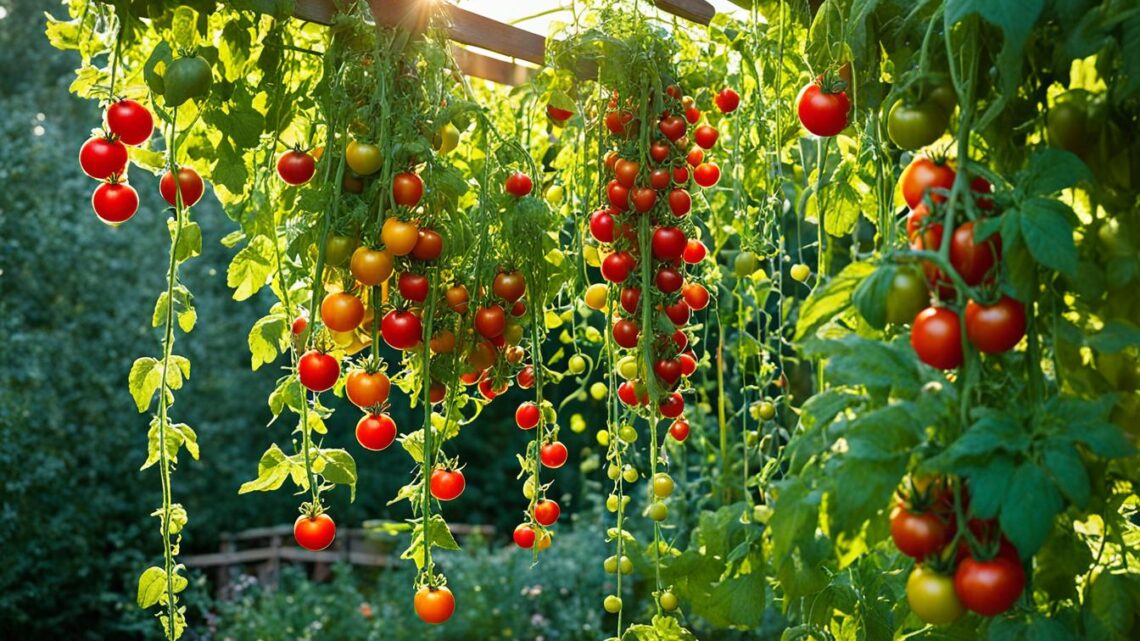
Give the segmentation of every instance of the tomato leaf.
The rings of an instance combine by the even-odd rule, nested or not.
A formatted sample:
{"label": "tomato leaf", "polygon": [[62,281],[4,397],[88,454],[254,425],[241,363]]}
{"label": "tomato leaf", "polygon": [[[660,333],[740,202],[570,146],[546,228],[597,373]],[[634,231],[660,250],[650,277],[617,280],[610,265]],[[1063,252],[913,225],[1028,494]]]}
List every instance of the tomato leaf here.
{"label": "tomato leaf", "polygon": [[1140,346],[1140,329],[1130,322],[1123,319],[1113,319],[1106,322],[1100,332],[1087,337],[1086,344],[1099,352],[1111,354],[1119,353],[1131,347]]}
{"label": "tomato leaf", "polygon": [[827,283],[813,291],[802,305],[796,325],[794,340],[799,341],[814,334],[824,325],[846,309],[850,304],[855,287],[874,271],[874,266],[865,262],[856,262],[849,265]]}
{"label": "tomato leaf", "polygon": [[1040,548],[1053,526],[1054,517],[1062,510],[1064,504],[1057,487],[1042,468],[1035,462],[1027,461],[1022,463],[1006,481],[1009,488],[1003,501],[1000,516],[1001,530],[1017,548],[1023,558],[1028,558]]}
{"label": "tomato leaf", "polygon": [[149,407],[152,399],[162,382],[161,364],[157,359],[149,357],[140,357],[133,364],[128,377],[129,389],[132,396],[140,413],[145,412]]}
{"label": "tomato leaf", "polygon": [[320,451],[318,456],[327,463],[321,473],[326,481],[339,485],[348,485],[350,489],[350,500],[354,501],[357,479],[357,468],[353,457],[346,451],[342,449],[325,449]]}
{"label": "tomato leaf", "polygon": [[[256,321],[249,332],[248,343],[251,355],[251,368],[256,371],[261,365],[271,363],[288,347],[289,331],[285,314],[271,313]],[[279,414],[281,410],[276,410],[274,414]]]}
{"label": "tomato leaf", "polygon": [[227,271],[227,285],[235,290],[233,296],[234,300],[246,300],[259,291],[266,283],[268,278],[275,270],[275,263],[271,260],[274,250],[274,240],[264,236],[256,236],[250,240],[246,247],[239,251],[232,260]]}
{"label": "tomato leaf", "polygon": [[1092,174],[1083,161],[1071,152],[1053,148],[1046,148],[1038,151],[1031,156],[1027,167],[1019,173],[1015,188],[1019,196],[1019,200],[1037,196],[1049,196],[1084,181],[1092,180]]}
{"label": "tomato leaf", "polygon": [[1091,492],[1089,475],[1077,451],[1069,444],[1053,442],[1045,445],[1042,462],[1046,471],[1070,503],[1081,509],[1087,506]]}
{"label": "tomato leaf", "polygon": [[[623,635],[623,639],[628,637],[635,641],[697,641],[695,635],[687,629],[683,628],[675,617],[658,615],[652,618],[652,625],[639,624],[630,626]],[[763,614],[763,609],[753,604],[753,609],[758,617]]]}
{"label": "tomato leaf", "polygon": [[175,9],[171,23],[171,38],[174,44],[180,49],[193,49],[197,43],[197,12],[192,8],[185,6],[180,6]]}
{"label": "tomato leaf", "polygon": [[139,576],[137,590],[137,602],[140,608],[149,608],[159,603],[167,591],[167,576],[163,568],[153,567],[148,568]]}
{"label": "tomato leaf", "polygon": [[1072,215],[1071,209],[1066,205],[1058,201],[1041,198],[1033,198],[1022,203],[1020,209],[1020,232],[1029,251],[1037,262],[1049,268],[1070,276],[1075,276],[1077,268],[1077,250],[1073,238],[1073,225],[1069,219]]}
{"label": "tomato leaf", "polygon": [[272,491],[280,488],[290,474],[291,463],[288,456],[274,443],[262,456],[258,465],[258,476],[255,480],[244,483],[238,490],[239,495],[255,491]]}

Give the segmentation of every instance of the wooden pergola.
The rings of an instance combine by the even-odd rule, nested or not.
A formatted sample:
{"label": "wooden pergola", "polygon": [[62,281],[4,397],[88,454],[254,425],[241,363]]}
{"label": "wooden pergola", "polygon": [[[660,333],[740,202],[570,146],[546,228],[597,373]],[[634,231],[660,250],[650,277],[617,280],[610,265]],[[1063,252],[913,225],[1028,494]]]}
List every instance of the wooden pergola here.
{"label": "wooden pergola", "polygon": [[[389,26],[414,26],[423,23],[425,11],[432,9],[432,3],[442,2],[449,16],[450,27],[449,36],[456,43],[497,53],[508,58],[542,66],[545,60],[545,37],[460,8],[443,0],[366,0],[377,23]],[[479,53],[465,47],[453,46],[454,56],[461,69],[468,75],[507,85],[523,84],[536,72],[536,68]],[[707,25],[716,13],[715,8],[704,0],[655,0],[656,6],[666,12],[701,25]],[[296,0],[294,16],[303,20],[326,25],[331,24],[337,9],[337,0]]]}

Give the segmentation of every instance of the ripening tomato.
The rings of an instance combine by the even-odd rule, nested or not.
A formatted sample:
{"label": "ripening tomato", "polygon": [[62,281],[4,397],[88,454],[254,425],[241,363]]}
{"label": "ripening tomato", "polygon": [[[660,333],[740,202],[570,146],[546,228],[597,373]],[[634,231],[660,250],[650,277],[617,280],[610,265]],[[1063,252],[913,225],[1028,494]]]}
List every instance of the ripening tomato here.
{"label": "ripening tomato", "polygon": [[611,254],[602,261],[601,268],[601,273],[604,279],[613,283],[622,283],[628,278],[636,263],[632,256],[628,252],[620,251]]}
{"label": "ripening tomato", "polygon": [[803,88],[797,98],[797,113],[802,124],[810,133],[824,137],[835,136],[847,127],[850,104],[846,91],[825,91],[818,82],[813,82]]}
{"label": "ripening tomato", "polygon": [[294,336],[299,336],[307,329],[308,323],[308,319],[303,315],[296,318],[293,322],[291,327],[291,331]]}
{"label": "ripening tomato", "polygon": [[323,392],[332,388],[340,376],[340,366],[337,360],[330,355],[314,350],[310,350],[301,356],[298,362],[298,373],[301,384],[308,389],[315,392]]}
{"label": "ripening tomato", "polygon": [[952,623],[963,615],[965,610],[955,591],[953,580],[929,568],[918,566],[910,574],[906,583],[907,601],[912,611],[923,621],[929,624],[942,625]]}
{"label": "ripening tomato", "polygon": [[534,520],[541,525],[548,527],[556,522],[560,515],[560,506],[554,500],[546,499],[542,499],[535,504],[534,511]]}
{"label": "ripening tomato", "polygon": [[606,171],[610,174],[614,173],[617,161],[619,157],[615,150],[610,150],[604,156],[603,160]]}
{"label": "ripening tomato", "polygon": [[345,156],[346,163],[351,170],[362,177],[378,172],[383,164],[381,152],[378,146],[353,140],[347,146]]}
{"label": "ripening tomato", "polygon": [[699,165],[693,170],[693,177],[695,182],[702,187],[707,188],[714,186],[719,181],[720,175],[720,169],[716,164],[707,162]]}
{"label": "ripening tomato", "polygon": [[525,294],[526,288],[526,284],[525,279],[521,272],[516,270],[508,272],[499,272],[495,277],[493,281],[493,291],[495,295],[503,299],[509,303],[514,303],[520,299]]}
{"label": "ripening tomato", "polygon": [[691,167],[696,167],[703,163],[705,157],[704,152],[700,147],[692,147],[686,155],[686,161]]}
{"label": "ripening tomato", "polygon": [[417,242],[412,251],[411,254],[415,259],[426,262],[436,260],[441,255],[443,246],[443,240],[441,235],[432,229],[420,228],[417,233]]}
{"label": "ripening tomato", "polygon": [[726,114],[734,112],[739,106],[740,102],[740,96],[735,90],[726,87],[716,94],[714,101],[718,109],[722,113]]}
{"label": "ripening tomato", "polygon": [[358,241],[355,237],[342,235],[335,233],[328,234],[325,244],[325,259],[326,265],[335,266],[342,266],[349,262],[350,258],[358,246]]}
{"label": "ripening tomato", "polygon": [[636,323],[627,319],[620,319],[612,326],[612,333],[615,343],[624,348],[631,348],[636,347],[639,337],[640,331]]}
{"label": "ripening tomato", "polygon": [[673,392],[664,400],[659,402],[658,409],[662,416],[666,418],[677,418],[683,413],[685,406],[683,398],[679,392]]}
{"label": "ripening tomato", "polygon": [[395,422],[386,414],[367,414],[358,421],[355,432],[358,442],[363,448],[373,451],[380,451],[386,449],[394,442],[397,432]]}
{"label": "ripening tomato", "polygon": [[925,280],[913,269],[902,267],[895,272],[887,294],[886,305],[886,321],[893,324],[902,324],[912,322],[917,314],[930,304],[930,295]]}
{"label": "ripening tomato", "polygon": [[481,371],[490,367],[495,363],[497,352],[495,346],[485,341],[481,341],[475,343],[470,347],[467,358],[469,364],[477,371]]}
{"label": "ripening tomato", "polygon": [[950,542],[953,534],[948,520],[932,512],[913,512],[908,509],[901,507],[895,510],[891,517],[891,536],[897,548],[904,554],[921,561],[927,557],[939,554]]}
{"label": "ripening tomato", "polygon": [[639,310],[641,298],[641,290],[637,287],[623,287],[619,296],[619,301],[623,309],[630,314],[636,314]]}
{"label": "ripening tomato", "polygon": [[662,292],[668,294],[680,290],[684,283],[683,277],[678,270],[668,265],[664,265],[656,272],[655,279],[655,286]]}
{"label": "ripening tomato", "polygon": [[388,217],[384,222],[381,229],[381,240],[388,252],[395,256],[405,256],[412,252],[419,240],[418,226],[410,222],[406,222],[394,217]]}
{"label": "ripening tomato", "polygon": [[353,251],[350,263],[350,270],[356,280],[367,286],[376,286],[389,279],[393,271],[393,256],[385,250],[376,250],[362,246]]}
{"label": "ripening tomato", "polygon": [[364,316],[364,306],[360,299],[346,292],[327,293],[321,304],[321,319],[329,329],[340,332],[349,332],[358,327]]}
{"label": "ripening tomato", "polygon": [[423,332],[422,323],[419,317],[409,311],[396,309],[389,312],[384,316],[381,322],[381,333],[386,343],[394,349],[403,350],[409,349],[421,342]]}
{"label": "ripening tomato", "polygon": [[310,180],[315,173],[315,159],[309,154],[299,149],[295,149],[282,154],[279,158],[276,166],[277,172],[282,180],[288,184],[293,185],[303,184]]}
{"label": "ripening tomato", "polygon": [[522,197],[530,194],[533,188],[533,180],[526,174],[519,171],[514,171],[508,176],[505,182],[505,190],[512,195],[516,197]]}
{"label": "ripening tomato", "polygon": [[[951,190],[957,173],[946,161],[936,161],[924,156],[918,156],[904,170],[900,178],[901,191],[908,206],[913,209],[919,206],[929,190]],[[942,194],[931,192],[930,197],[934,203],[945,202],[946,196]]]}
{"label": "ripening tomato", "polygon": [[465,488],[465,478],[461,470],[441,469],[437,469],[432,472],[430,479],[430,492],[432,496],[441,501],[451,501],[461,495]]}
{"label": "ripening tomato", "polygon": [[153,116],[144,106],[134,100],[122,99],[109,105],[105,113],[108,129],[124,143],[128,145],[139,145],[145,142],[151,137],[154,126]]}
{"label": "ripening tomato", "polygon": [[369,372],[363,369],[355,369],[347,374],[345,387],[346,395],[351,402],[363,409],[381,405],[388,400],[390,389],[390,381],[387,375],[382,372]]}
{"label": "ripening tomato", "polygon": [[527,365],[521,370],[516,377],[516,382],[521,389],[529,389],[533,387],[535,383],[535,372],[533,366]]}
{"label": "ripening tomato", "polygon": [[928,307],[917,315],[913,322],[911,333],[911,344],[921,361],[933,367],[946,370],[955,368],[962,364],[963,356],[960,334],[960,323],[958,315],[949,309],[938,307]]}
{"label": "ripening tomato", "polygon": [[683,419],[678,419],[673,422],[670,427],[669,430],[670,435],[678,442],[682,442],[686,440],[690,431],[690,426],[688,422]]}
{"label": "ripening tomato", "polygon": [[433,587],[423,586],[416,593],[414,599],[414,608],[417,614],[425,623],[438,624],[445,622],[451,617],[455,609],[455,601],[452,593],[446,586]]}
{"label": "ripening tomato", "polygon": [[448,288],[445,293],[445,299],[450,310],[459,314],[466,314],[469,304],[469,295],[466,287],[461,284],[457,284]]}
{"label": "ripening tomato", "polygon": [[426,275],[409,272],[403,272],[398,276],[397,286],[399,293],[407,300],[415,302],[424,302],[428,296],[429,290],[429,281]]}
{"label": "ripening tomato", "polygon": [[294,529],[295,539],[300,546],[311,551],[319,551],[325,549],[333,542],[336,532],[336,525],[327,513],[321,513],[313,516],[300,515],[295,522]]}
{"label": "ripening tomato", "polygon": [[453,352],[456,346],[457,340],[455,335],[450,329],[440,329],[429,341],[429,346],[431,350],[437,354],[448,354]]}
{"label": "ripening tomato", "polygon": [[640,169],[640,163],[636,161],[620,158],[616,161],[614,171],[616,180],[623,186],[627,188],[633,188]]}
{"label": "ripening tomato", "polygon": [[680,228],[673,226],[663,226],[656,228],[653,232],[651,242],[653,255],[657,260],[666,261],[673,261],[681,257],[687,243],[687,239],[684,233]]}
{"label": "ripening tomato", "polygon": [[131,186],[124,183],[103,183],[96,188],[92,196],[92,208],[101,221],[110,225],[117,225],[130,219],[138,211],[139,201],[137,193]]}
{"label": "ripening tomato", "polygon": [[433,405],[440,403],[445,399],[448,391],[446,385],[438,381],[432,381],[429,386],[429,403]]}
{"label": "ripening tomato", "polygon": [[1026,331],[1026,318],[1025,305],[1008,296],[1004,296],[992,306],[984,306],[972,300],[968,301],[965,311],[966,334],[969,340],[980,352],[993,354],[1008,351],[1018,344]]}
{"label": "ripening tomato", "polygon": [[710,299],[710,295],[707,289],[702,285],[698,283],[688,283],[682,286],[682,296],[687,303],[693,310],[698,311],[705,309],[708,305]]}
{"label": "ripening tomato", "polygon": [[557,440],[542,446],[540,453],[540,458],[543,465],[548,468],[555,469],[562,467],[568,459],[568,451],[565,445]]}
{"label": "ripening tomato", "polygon": [[198,173],[191,167],[180,167],[178,173],[178,186],[176,195],[174,175],[169,170],[165,173],[160,181],[160,192],[163,198],[172,206],[176,206],[176,197],[180,196],[182,207],[192,207],[199,201],[204,192],[204,182]]}
{"label": "ripening tomato", "polygon": [[533,528],[527,524],[520,524],[515,529],[513,533],[513,540],[518,547],[525,549],[529,549],[533,547],[536,538],[536,534]]}
{"label": "ripening tomato", "polygon": [[555,124],[562,125],[570,118],[573,116],[573,111],[557,107],[551,104],[547,104],[546,111],[548,116]]}
{"label": "ripening tomato", "polygon": [[690,212],[692,204],[691,196],[685,189],[677,188],[669,191],[668,200],[670,209],[676,217],[682,217]]}
{"label": "ripening tomato", "polygon": [[711,149],[715,144],[720,133],[713,127],[707,124],[698,126],[693,133],[693,138],[697,145],[704,149]]}
{"label": "ripening tomato", "polygon": [[690,238],[687,242],[686,247],[682,255],[683,261],[688,264],[697,264],[704,260],[707,253],[707,248],[698,240]]}
{"label": "ripening tomato", "polygon": [[491,304],[477,310],[474,323],[476,331],[485,338],[493,338],[502,335],[506,325],[506,318],[504,309],[499,304]]}
{"label": "ripening tomato", "polygon": [[974,221],[967,221],[955,229],[951,239],[949,255],[951,264],[967,285],[974,286],[981,284],[1000,261],[1001,253],[1001,242],[999,234],[994,234],[981,243],[975,241]]}
{"label": "ripening tomato", "polygon": [[606,112],[604,116],[604,123],[608,130],[615,135],[626,135],[632,128],[633,114],[628,111],[616,111],[612,110]]}
{"label": "ripening tomato", "polygon": [[125,145],[121,141],[106,137],[96,137],[88,140],[80,149],[79,159],[82,170],[89,176],[98,180],[105,180],[114,175],[121,176],[125,171],[128,161],[128,152]]}
{"label": "ripening tomato", "polygon": [[1006,557],[999,556],[989,561],[982,561],[969,557],[961,561],[955,574],[954,581],[955,592],[964,606],[968,609],[984,616],[995,616],[1009,610],[1021,595],[1025,585],[1025,575],[1021,564]]}
{"label": "ripening tomato", "polygon": [[607,183],[607,194],[608,200],[612,207],[619,211],[626,211],[629,207],[629,189],[622,185],[615,179]]}

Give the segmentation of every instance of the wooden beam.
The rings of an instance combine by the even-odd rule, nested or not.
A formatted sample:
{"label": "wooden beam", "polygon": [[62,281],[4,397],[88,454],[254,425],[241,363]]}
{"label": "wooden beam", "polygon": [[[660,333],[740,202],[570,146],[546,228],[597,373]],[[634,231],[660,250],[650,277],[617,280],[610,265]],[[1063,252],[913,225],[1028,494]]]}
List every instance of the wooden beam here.
{"label": "wooden beam", "polygon": [[453,56],[460,68],[466,75],[487,80],[505,85],[516,86],[526,82],[537,73],[537,69],[512,63],[508,61],[484,55],[456,45],[452,45]]}
{"label": "wooden beam", "polygon": [[708,2],[704,0],[655,0],[656,6],[662,10],[687,20],[704,25],[708,25],[716,13],[715,8]]}

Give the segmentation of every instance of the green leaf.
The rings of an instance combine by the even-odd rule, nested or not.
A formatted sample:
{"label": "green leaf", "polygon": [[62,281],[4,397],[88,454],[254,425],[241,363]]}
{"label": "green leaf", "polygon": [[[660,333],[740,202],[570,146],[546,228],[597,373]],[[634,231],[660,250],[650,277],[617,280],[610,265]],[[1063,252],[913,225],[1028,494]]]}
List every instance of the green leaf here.
{"label": "green leaf", "polygon": [[154,396],[162,382],[162,372],[161,363],[156,359],[149,357],[143,357],[136,360],[133,364],[128,377],[129,389],[132,396],[140,413],[147,411]]}
{"label": "green leaf", "polygon": [[887,322],[886,310],[887,306],[887,296],[897,270],[894,265],[888,264],[879,267],[868,277],[859,283],[854,292],[854,302],[861,315],[871,326],[877,329],[883,329]]}
{"label": "green leaf", "polygon": [[1129,593],[1134,595],[1140,593],[1140,588],[1134,575],[1123,575],[1102,571],[1093,581],[1086,592],[1087,596],[1082,608],[1082,620],[1088,633],[1088,638],[1105,641],[1125,641],[1131,638],[1130,633],[1134,627],[1134,601],[1128,597]]}
{"label": "green leaf", "polygon": [[1119,353],[1128,348],[1140,346],[1140,329],[1130,322],[1123,319],[1113,319],[1106,322],[1101,331],[1087,337],[1087,345],[1102,353]]}
{"label": "green leaf", "polygon": [[1020,223],[1020,232],[1031,254],[1038,263],[1067,275],[1075,276],[1078,265],[1077,249],[1073,237],[1073,226],[1069,219],[1072,213],[1068,206],[1057,201],[1041,198],[1033,198],[1021,204]]}
{"label": "green leaf", "polygon": [[243,494],[255,491],[272,491],[281,487],[285,480],[289,477],[292,465],[288,456],[274,443],[262,456],[258,465],[258,476],[255,480],[244,483],[239,489],[238,493]]}
{"label": "green leaf", "polygon": [[[180,264],[193,257],[200,255],[202,250],[202,233],[198,224],[193,222],[184,223],[178,238],[178,242],[175,248],[175,254],[176,262]],[[176,232],[177,222],[172,219],[167,221],[170,229],[172,240]]]}
{"label": "green leaf", "polygon": [[[176,460],[177,454],[184,441],[183,432],[171,425],[167,425],[166,429],[161,429],[161,421],[159,416],[155,415],[151,421],[148,433],[148,456],[140,470],[145,470],[159,461],[162,455],[160,448],[160,434],[165,434],[165,453],[167,460],[172,462]],[[195,442],[195,452],[198,450]]]}
{"label": "green leaf", "polygon": [[1091,492],[1089,476],[1081,457],[1073,447],[1065,443],[1054,443],[1047,444],[1043,452],[1043,462],[1046,472],[1065,496],[1072,504],[1081,509],[1085,508],[1089,501]]}
{"label": "green leaf", "polygon": [[180,6],[175,9],[171,24],[172,42],[180,49],[194,49],[197,45],[197,12],[188,6]]}
{"label": "green leaf", "polygon": [[357,468],[353,457],[346,451],[342,449],[325,449],[320,451],[319,456],[327,463],[321,473],[322,477],[327,481],[339,485],[348,485],[351,490],[351,499],[354,500],[357,480]]}
{"label": "green leaf", "polygon": [[802,305],[796,325],[794,340],[799,341],[815,334],[817,330],[847,308],[850,304],[855,287],[873,272],[874,266],[863,261],[850,264],[831,280],[811,293]]}
{"label": "green leaf", "polygon": [[[159,95],[164,94],[163,71],[173,60],[172,49],[167,41],[162,40],[154,48],[144,65],[143,72],[145,82],[152,92]],[[160,64],[163,69],[158,69]]]}
{"label": "green leaf", "polygon": [[976,458],[988,458],[992,453],[1000,451],[1016,455],[1029,447],[1029,438],[1022,426],[1012,417],[995,411],[987,413],[974,423],[938,457],[939,464],[950,468]]}
{"label": "green leaf", "polygon": [[140,607],[146,609],[158,604],[163,599],[167,592],[167,578],[165,569],[151,566],[144,571],[139,577],[137,591],[137,602]]}
{"label": "green leaf", "polygon": [[852,336],[848,336],[841,339],[827,342],[826,346],[820,349],[820,354],[831,355],[826,367],[826,372],[831,384],[872,387],[889,387],[897,390],[919,390],[924,383],[925,378],[917,365],[917,361],[906,340],[902,339],[889,343]]}
{"label": "green leaf", "polygon": [[996,455],[976,466],[962,466],[949,468],[945,471],[959,473],[968,479],[971,490],[971,509],[976,516],[986,519],[997,516],[1005,499],[1015,467],[1013,460],[1005,455]]}
{"label": "green leaf", "polygon": [[229,266],[227,274],[227,286],[236,289],[232,297],[236,300],[246,300],[264,287],[269,276],[275,271],[274,254],[274,240],[264,236],[256,236],[251,239],[247,245],[235,255]]}
{"label": "green leaf", "polygon": [[452,551],[459,550],[460,548],[442,516],[438,514],[432,514],[428,520],[428,524],[425,532],[422,519],[413,521],[414,527],[409,547],[401,555],[401,559],[412,559],[416,564],[418,569],[423,569],[425,558],[425,545]]}
{"label": "green leaf", "polygon": [[1092,175],[1085,163],[1073,153],[1055,148],[1048,147],[1038,151],[1031,156],[1027,168],[1021,173],[1016,189],[1025,196],[1048,196],[1075,185],[1082,181],[1092,181]]}
{"label": "green leaf", "polygon": [[777,499],[768,525],[772,533],[773,548],[771,556],[775,559],[784,559],[803,541],[812,539],[818,523],[821,498],[819,492],[809,487],[802,478],[794,478],[776,483],[777,490]]}
{"label": "green leaf", "polygon": [[268,399],[268,404],[275,418],[287,407],[299,415],[302,411],[305,403],[305,394],[295,373],[279,379],[277,386],[271,393]]}
{"label": "green leaf", "polygon": [[1042,468],[1034,462],[1028,461],[1021,464],[1007,481],[1009,488],[1003,500],[1000,518],[1000,524],[1003,532],[1017,548],[1023,558],[1028,558],[1040,548],[1053,526],[1054,519],[1063,507],[1061,496]]}
{"label": "green leaf", "polygon": [[[273,362],[288,346],[289,332],[286,315],[279,313],[272,313],[256,321],[249,332],[248,343],[251,355],[251,368],[256,371],[260,366]],[[279,410],[274,413],[279,414]]]}
{"label": "green leaf", "polygon": [[[623,635],[622,640],[629,638],[635,641],[698,641],[693,633],[683,627],[675,617],[659,615],[652,618],[652,625],[639,624],[630,626]],[[763,615],[762,608],[755,607],[756,615]]]}

